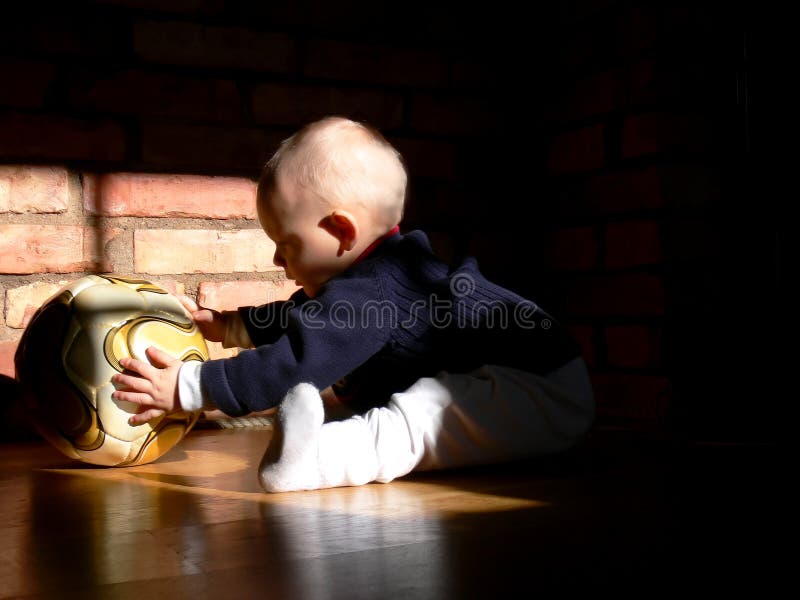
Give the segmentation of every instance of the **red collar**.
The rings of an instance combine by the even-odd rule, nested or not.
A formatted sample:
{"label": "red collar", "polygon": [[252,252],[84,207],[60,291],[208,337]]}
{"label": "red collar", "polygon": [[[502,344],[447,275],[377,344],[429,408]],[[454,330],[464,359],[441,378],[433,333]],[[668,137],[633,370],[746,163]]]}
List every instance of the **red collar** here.
{"label": "red collar", "polygon": [[371,253],[386,239],[400,232],[399,225],[396,225],[389,231],[385,234],[374,241],[358,256],[352,264],[357,264],[363,260]]}

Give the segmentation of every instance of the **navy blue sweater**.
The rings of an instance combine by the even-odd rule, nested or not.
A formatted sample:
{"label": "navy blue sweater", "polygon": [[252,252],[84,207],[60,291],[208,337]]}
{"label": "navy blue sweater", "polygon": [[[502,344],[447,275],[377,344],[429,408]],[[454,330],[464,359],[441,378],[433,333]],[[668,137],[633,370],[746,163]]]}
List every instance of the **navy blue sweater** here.
{"label": "navy blue sweater", "polygon": [[532,302],[487,280],[479,271],[476,261],[469,259],[453,270],[433,255],[426,235],[418,230],[407,234],[388,237],[370,254],[327,283],[313,300],[300,289],[289,300],[238,309],[256,349],[242,351],[234,358],[207,361],[202,367],[201,381],[205,391],[223,412],[236,416],[277,406],[290,388],[301,382],[310,382],[321,390],[338,382],[337,391],[346,395],[348,404],[357,411],[386,403],[392,393],[404,390],[420,377],[434,375],[440,371],[467,372],[485,364],[505,365],[544,375],[580,355],[580,348],[557,321]]}

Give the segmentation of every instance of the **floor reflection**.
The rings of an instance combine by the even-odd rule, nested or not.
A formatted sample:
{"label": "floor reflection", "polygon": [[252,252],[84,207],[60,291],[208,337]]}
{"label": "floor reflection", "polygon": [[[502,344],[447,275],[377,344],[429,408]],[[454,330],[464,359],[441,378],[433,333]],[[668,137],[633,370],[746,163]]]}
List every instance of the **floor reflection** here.
{"label": "floor reflection", "polygon": [[26,482],[29,514],[19,514],[21,530],[10,589],[23,594],[103,596],[102,591],[136,590],[136,595],[169,593],[174,586],[227,596],[231,586],[246,597],[266,585],[270,596],[294,598],[461,597],[480,582],[492,581],[490,568],[507,573],[502,564],[494,566],[494,557],[521,568],[517,553],[532,554],[528,543],[545,552],[540,540],[557,534],[558,505],[564,500],[547,485],[571,480],[540,469],[540,482],[532,486],[530,477],[514,478],[500,470],[411,476],[388,484],[270,495],[259,489],[255,471],[268,438],[268,432],[247,432],[210,432],[187,437],[184,444],[153,464],[126,468],[100,468],[49,457],[15,478]]}

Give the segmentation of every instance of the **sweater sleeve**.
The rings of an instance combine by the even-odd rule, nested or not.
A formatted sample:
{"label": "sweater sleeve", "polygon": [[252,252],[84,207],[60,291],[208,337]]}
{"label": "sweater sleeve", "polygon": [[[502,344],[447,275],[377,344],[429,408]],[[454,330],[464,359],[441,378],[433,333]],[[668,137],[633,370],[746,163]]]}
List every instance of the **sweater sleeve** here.
{"label": "sweater sleeve", "polygon": [[288,315],[292,309],[309,300],[302,289],[294,293],[288,300],[271,302],[260,306],[248,306],[240,307],[238,311],[248,335],[254,346],[259,346],[275,342],[278,338],[286,332],[288,325]]}
{"label": "sweater sleeve", "polygon": [[283,316],[285,326],[278,329],[275,324],[259,329],[248,328],[255,344],[268,338],[272,341],[241,352],[233,358],[205,361],[201,374],[203,387],[208,391],[215,405],[228,415],[238,416],[276,406],[292,386],[302,382],[310,383],[321,389],[331,385],[365,362],[387,344],[391,336],[391,323],[381,321],[369,307],[381,298],[380,286],[374,277],[353,277],[331,280],[319,296],[288,308]]}

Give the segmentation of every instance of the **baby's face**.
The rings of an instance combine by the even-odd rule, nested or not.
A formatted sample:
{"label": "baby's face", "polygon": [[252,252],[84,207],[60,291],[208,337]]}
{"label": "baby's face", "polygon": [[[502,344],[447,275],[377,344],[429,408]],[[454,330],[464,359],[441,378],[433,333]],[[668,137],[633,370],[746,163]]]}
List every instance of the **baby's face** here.
{"label": "baby's face", "polygon": [[341,272],[345,267],[337,257],[339,241],[322,227],[323,219],[328,215],[328,209],[324,204],[306,192],[279,178],[272,192],[259,197],[257,204],[260,222],[266,234],[276,245],[273,261],[275,265],[284,268],[288,279],[294,280],[297,285],[302,286],[309,297],[314,297],[328,280]]}

